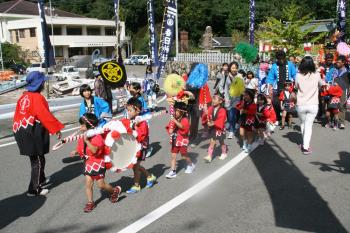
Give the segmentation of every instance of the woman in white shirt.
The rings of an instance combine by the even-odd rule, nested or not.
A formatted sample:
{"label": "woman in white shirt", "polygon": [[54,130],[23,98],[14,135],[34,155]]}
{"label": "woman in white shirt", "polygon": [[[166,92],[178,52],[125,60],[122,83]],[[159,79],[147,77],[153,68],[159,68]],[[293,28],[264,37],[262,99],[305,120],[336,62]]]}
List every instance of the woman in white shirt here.
{"label": "woman in white shirt", "polygon": [[320,74],[316,70],[316,66],[311,56],[307,56],[302,59],[299,68],[299,72],[296,77],[295,82],[295,88],[298,90],[297,95],[297,110],[299,118],[301,122],[301,131],[303,138],[303,143],[301,146],[301,151],[305,154],[312,154],[310,144],[312,132],[312,126],[315,118],[318,112],[318,107],[319,101],[318,97],[319,93],[319,88],[323,83]]}

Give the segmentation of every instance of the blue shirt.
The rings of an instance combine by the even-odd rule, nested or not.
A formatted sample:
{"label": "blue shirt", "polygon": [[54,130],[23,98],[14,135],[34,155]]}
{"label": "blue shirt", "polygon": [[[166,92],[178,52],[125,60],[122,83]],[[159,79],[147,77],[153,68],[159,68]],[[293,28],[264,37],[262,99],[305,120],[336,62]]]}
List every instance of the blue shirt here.
{"label": "blue shirt", "polygon": [[[266,81],[269,84],[273,86],[273,89],[277,90],[277,84],[279,79],[278,74],[278,65],[275,63],[274,63],[271,68],[268,74]],[[297,71],[295,66],[292,62],[288,61],[288,77],[286,77],[288,81],[289,80],[294,81],[295,77],[296,77]]]}
{"label": "blue shirt", "polygon": [[[92,99],[93,101],[92,106],[93,104],[91,111],[95,114],[97,118],[100,118],[100,116],[103,112],[112,114],[111,113],[111,110],[108,103],[104,100],[98,97],[93,96]],[[89,112],[89,110],[85,104],[85,100],[83,98],[82,104],[81,102],[79,116],[80,117],[87,112]],[[99,126],[103,126],[106,122],[104,119],[99,119]]]}

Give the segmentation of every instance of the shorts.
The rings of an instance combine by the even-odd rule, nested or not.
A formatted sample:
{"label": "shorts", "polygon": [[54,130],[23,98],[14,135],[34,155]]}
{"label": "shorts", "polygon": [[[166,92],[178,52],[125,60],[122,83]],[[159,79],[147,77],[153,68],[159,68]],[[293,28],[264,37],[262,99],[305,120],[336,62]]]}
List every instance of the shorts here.
{"label": "shorts", "polygon": [[217,132],[215,128],[213,127],[212,126],[209,130],[209,138],[220,142],[220,144],[223,144],[226,137],[226,135],[223,131],[219,137],[217,134]]}
{"label": "shorts", "polygon": [[340,112],[339,108],[329,108],[326,110],[333,114],[338,114]]}
{"label": "shorts", "polygon": [[252,132],[254,128],[253,126],[246,125],[242,125],[239,127],[249,132]]}
{"label": "shorts", "polygon": [[186,157],[187,155],[187,146],[173,146],[171,149],[171,153],[177,153],[175,154],[179,153],[182,155],[180,156]]}

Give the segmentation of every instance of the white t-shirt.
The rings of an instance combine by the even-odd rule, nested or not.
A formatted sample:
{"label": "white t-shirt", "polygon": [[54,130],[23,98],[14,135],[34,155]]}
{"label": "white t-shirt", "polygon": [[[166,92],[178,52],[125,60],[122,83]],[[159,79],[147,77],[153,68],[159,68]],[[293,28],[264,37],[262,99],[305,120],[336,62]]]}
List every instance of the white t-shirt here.
{"label": "white t-shirt", "polygon": [[245,84],[246,82],[246,88],[248,89],[252,89],[256,90],[258,88],[259,84],[259,82],[257,78],[254,78],[250,79],[246,79]]}

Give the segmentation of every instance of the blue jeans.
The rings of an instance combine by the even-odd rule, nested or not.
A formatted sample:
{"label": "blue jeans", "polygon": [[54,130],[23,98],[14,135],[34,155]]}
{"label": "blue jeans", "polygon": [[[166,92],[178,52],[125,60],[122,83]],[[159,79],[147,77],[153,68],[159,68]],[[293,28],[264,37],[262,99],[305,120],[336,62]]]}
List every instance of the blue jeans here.
{"label": "blue jeans", "polygon": [[236,116],[237,113],[235,112],[237,111],[236,108],[232,108],[228,110],[227,111],[227,116],[228,130],[229,132],[233,132],[234,133],[236,129],[235,130],[235,125],[237,121]]}

